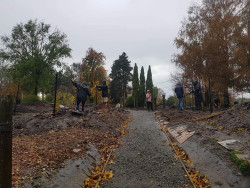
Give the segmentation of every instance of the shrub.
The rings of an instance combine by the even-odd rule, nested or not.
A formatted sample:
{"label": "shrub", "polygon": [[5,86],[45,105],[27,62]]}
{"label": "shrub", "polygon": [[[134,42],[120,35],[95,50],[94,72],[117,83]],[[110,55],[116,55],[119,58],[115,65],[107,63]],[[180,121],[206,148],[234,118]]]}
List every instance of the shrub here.
{"label": "shrub", "polygon": [[46,94],[45,99],[46,102],[52,103],[53,101],[53,96],[50,94]]}
{"label": "shrub", "polygon": [[74,95],[70,94],[72,93],[62,91],[58,91],[57,94],[57,103],[60,104],[66,105],[69,106],[75,103],[75,99]]}
{"label": "shrub", "polygon": [[22,103],[26,104],[29,103],[34,103],[39,101],[39,97],[35,95],[28,95],[24,96],[24,97],[22,101]]}
{"label": "shrub", "polygon": [[127,97],[125,105],[127,107],[133,108],[134,106],[134,101],[132,96],[128,96],[130,97]]}

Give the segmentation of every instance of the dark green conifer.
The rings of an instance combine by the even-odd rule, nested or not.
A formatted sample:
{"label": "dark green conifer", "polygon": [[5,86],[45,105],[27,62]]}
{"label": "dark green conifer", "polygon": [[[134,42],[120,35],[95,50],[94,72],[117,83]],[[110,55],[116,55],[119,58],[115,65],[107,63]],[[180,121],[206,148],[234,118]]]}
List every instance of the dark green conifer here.
{"label": "dark green conifer", "polygon": [[128,59],[128,57],[126,53],[124,51],[119,57],[119,59],[115,60],[111,68],[111,72],[110,76],[111,80],[110,87],[110,93],[111,99],[113,103],[117,103],[120,102],[121,97],[122,99],[123,104],[127,96],[127,92],[128,82],[131,81],[132,76],[131,71],[133,69],[130,64],[131,63]]}
{"label": "dark green conifer", "polygon": [[138,101],[139,87],[139,83],[138,72],[138,68],[136,63],[135,62],[134,70],[133,70],[132,85],[132,94],[134,101],[134,107],[138,107]]}
{"label": "dark green conifer", "polygon": [[138,103],[139,107],[144,107],[145,103],[145,94],[146,96],[145,87],[145,77],[144,72],[144,68],[143,66],[141,67],[140,78],[139,90],[138,99]]}

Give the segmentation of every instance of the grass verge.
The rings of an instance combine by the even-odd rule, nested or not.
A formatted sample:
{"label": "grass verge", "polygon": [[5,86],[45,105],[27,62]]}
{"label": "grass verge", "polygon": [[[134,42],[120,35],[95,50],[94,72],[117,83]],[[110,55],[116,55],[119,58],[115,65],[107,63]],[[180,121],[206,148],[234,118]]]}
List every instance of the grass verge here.
{"label": "grass verge", "polygon": [[242,173],[243,175],[248,176],[250,175],[250,163],[247,161],[242,160],[244,159],[239,159],[237,156],[237,154],[244,154],[241,152],[233,151],[231,152],[230,153],[230,157],[233,162],[237,165],[239,169]]}

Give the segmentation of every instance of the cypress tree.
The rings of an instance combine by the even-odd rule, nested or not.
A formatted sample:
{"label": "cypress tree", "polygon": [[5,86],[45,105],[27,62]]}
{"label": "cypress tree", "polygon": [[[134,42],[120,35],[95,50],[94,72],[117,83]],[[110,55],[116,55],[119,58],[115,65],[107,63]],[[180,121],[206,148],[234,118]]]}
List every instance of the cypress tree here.
{"label": "cypress tree", "polygon": [[148,70],[147,75],[146,86],[146,90],[150,90],[151,94],[153,94],[153,83],[152,78],[151,67],[150,64]]}
{"label": "cypress tree", "polygon": [[144,109],[145,99],[145,94],[146,96],[145,87],[145,77],[144,72],[144,68],[143,66],[141,67],[140,78],[139,90],[138,99],[139,107],[143,107]]}
{"label": "cypress tree", "polygon": [[138,68],[136,63],[135,62],[134,71],[133,69],[132,84],[132,94],[134,101],[134,107],[138,107],[138,101],[139,87],[139,83],[138,72]]}

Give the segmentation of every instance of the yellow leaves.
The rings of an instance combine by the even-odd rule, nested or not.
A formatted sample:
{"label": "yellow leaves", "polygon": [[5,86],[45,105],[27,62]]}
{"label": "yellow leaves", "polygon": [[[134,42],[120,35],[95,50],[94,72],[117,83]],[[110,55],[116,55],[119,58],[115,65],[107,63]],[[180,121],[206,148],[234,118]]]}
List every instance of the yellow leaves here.
{"label": "yellow leaves", "polygon": [[193,166],[193,162],[191,161],[189,157],[184,150],[175,143],[172,144],[172,145],[174,148],[177,154],[177,155],[174,156],[175,159],[178,159],[179,158],[191,166]]}
{"label": "yellow leaves", "polygon": [[200,172],[195,170],[196,169],[192,169],[188,170],[188,173],[193,183],[196,187],[203,188],[210,188],[211,186],[209,184],[208,180],[205,176],[201,175],[200,176]]}
{"label": "yellow leaves", "polygon": [[126,120],[122,125],[123,128],[127,128],[128,124],[128,122]]}
{"label": "yellow leaves", "polygon": [[[94,185],[96,185],[98,181],[96,180],[91,179],[89,176],[84,182],[84,187],[87,188],[92,188],[96,186]],[[97,187],[100,188],[99,184]]]}
{"label": "yellow leaves", "polygon": [[242,131],[247,132],[249,130],[246,128],[238,128],[238,131]]}
{"label": "yellow leaves", "polygon": [[112,160],[111,159],[108,163],[109,165],[114,164],[116,163]]}
{"label": "yellow leaves", "polygon": [[223,130],[225,128],[223,126],[219,126],[218,129],[219,130]]}
{"label": "yellow leaves", "polygon": [[[113,176],[113,175],[112,171],[106,171],[104,170],[107,164],[114,164],[114,161],[111,159],[109,157],[109,156],[114,158],[114,155],[111,155],[111,153],[113,150],[115,146],[115,145],[111,146],[108,146],[100,150],[99,150],[102,156],[101,159],[101,163],[99,166],[95,166],[91,172],[91,173],[88,178],[84,181],[84,186],[85,188],[89,188],[96,187],[97,184],[99,188],[99,184],[102,180],[102,179],[106,181],[112,178]],[[109,158],[110,160],[109,162],[108,163]]]}
{"label": "yellow leaves", "polygon": [[162,126],[162,130],[166,133],[168,132],[168,130],[167,126]]}
{"label": "yellow leaves", "polygon": [[128,133],[128,131],[124,129],[122,130],[121,131],[121,135],[126,135],[124,134]]}
{"label": "yellow leaves", "polygon": [[113,175],[112,171],[105,171],[103,175],[103,179],[106,181],[107,181],[113,177]]}

